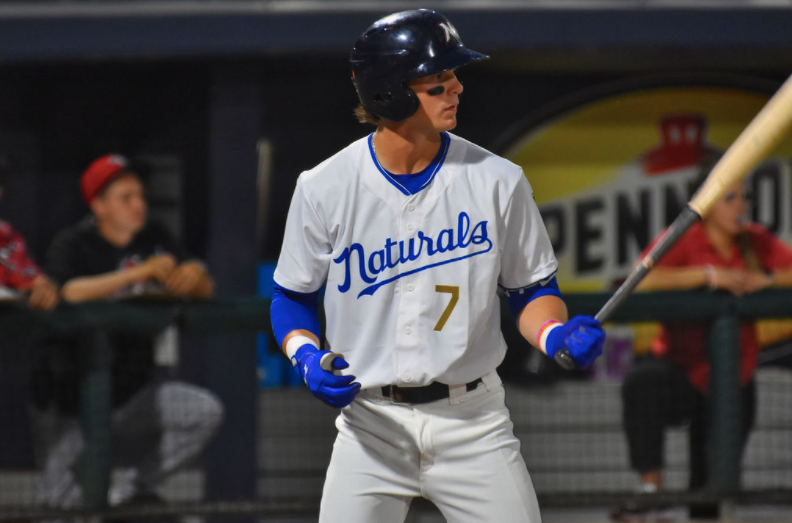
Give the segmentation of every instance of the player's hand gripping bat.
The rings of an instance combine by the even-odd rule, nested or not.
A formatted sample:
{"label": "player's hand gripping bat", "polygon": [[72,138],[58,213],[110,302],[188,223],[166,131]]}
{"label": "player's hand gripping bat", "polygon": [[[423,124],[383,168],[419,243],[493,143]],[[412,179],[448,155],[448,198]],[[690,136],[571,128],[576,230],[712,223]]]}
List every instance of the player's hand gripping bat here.
{"label": "player's hand gripping bat", "polygon": [[[671,248],[692,224],[706,216],[716,201],[723,196],[730,187],[741,180],[761,161],[772,151],[782,138],[792,122],[792,75],[780,88],[737,138],[713,168],[698,191],[684,209],[650,251],[641,261],[594,317],[603,325],[616,309],[629,295],[666,252]],[[555,353],[555,359],[559,365],[568,370],[576,368],[575,362],[565,348]]]}

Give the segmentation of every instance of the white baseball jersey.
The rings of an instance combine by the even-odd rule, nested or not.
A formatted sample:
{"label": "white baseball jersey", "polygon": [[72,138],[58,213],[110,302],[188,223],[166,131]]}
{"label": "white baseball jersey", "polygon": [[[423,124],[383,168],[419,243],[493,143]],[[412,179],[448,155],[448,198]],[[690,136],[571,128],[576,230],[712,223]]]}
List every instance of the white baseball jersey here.
{"label": "white baseball jersey", "polygon": [[450,133],[427,185],[413,196],[399,189],[398,176],[391,176],[379,166],[369,138],[362,138],[299,177],[288,215],[283,245],[274,278],[281,287],[304,293],[317,291],[326,282],[325,304],[327,348],[343,354],[351,367],[343,372],[356,375],[363,388],[387,385],[420,386],[436,381],[449,384],[468,383],[494,370],[504,358],[506,346],[500,330],[500,305],[496,288],[516,289],[526,287],[555,273],[558,265],[528,182],[518,166]]}

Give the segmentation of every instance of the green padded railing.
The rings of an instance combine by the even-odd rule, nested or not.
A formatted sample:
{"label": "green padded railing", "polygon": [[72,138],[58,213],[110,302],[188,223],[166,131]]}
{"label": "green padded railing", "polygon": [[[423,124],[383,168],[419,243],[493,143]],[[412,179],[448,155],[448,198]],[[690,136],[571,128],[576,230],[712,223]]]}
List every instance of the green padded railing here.
{"label": "green padded railing", "polygon": [[[185,332],[199,336],[238,332],[270,331],[269,300],[250,297],[229,300],[187,301],[160,299],[74,304],[62,304],[53,312],[34,311],[19,303],[0,303],[0,339],[42,337],[53,334],[77,336],[81,339],[87,367],[81,393],[81,414],[87,448],[79,470],[84,482],[84,508],[101,510],[106,504],[110,473],[110,430],[111,408],[109,397],[112,354],[107,345],[107,333],[113,331],[156,332],[170,325],[176,324]],[[792,290],[772,290],[738,298],[726,294],[699,292],[663,292],[634,294],[613,315],[613,322],[656,321],[710,321],[710,353],[713,357],[711,380],[713,403],[713,426],[710,449],[711,482],[707,491],[722,496],[738,496],[740,467],[739,417],[739,323],[741,319],[792,318]],[[595,314],[608,298],[608,294],[567,294],[565,298],[571,314]]]}

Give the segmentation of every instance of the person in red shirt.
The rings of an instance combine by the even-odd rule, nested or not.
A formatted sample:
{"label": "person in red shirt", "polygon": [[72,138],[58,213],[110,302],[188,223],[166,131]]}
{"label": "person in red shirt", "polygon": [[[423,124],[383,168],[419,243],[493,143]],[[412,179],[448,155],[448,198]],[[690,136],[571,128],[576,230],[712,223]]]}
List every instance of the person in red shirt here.
{"label": "person in red shirt", "polygon": [[[669,324],[662,327],[652,343],[651,356],[639,361],[625,378],[622,388],[623,416],[631,465],[640,475],[643,491],[652,492],[662,488],[664,428],[690,422],[690,490],[704,487],[707,481],[707,457],[710,366],[706,354],[708,327],[702,324]],[[792,249],[759,225],[746,220],[746,197],[743,186],[737,184],[715,204],[709,215],[688,230],[641,283],[638,290],[678,290],[702,288],[726,291],[738,296],[767,288],[792,285]],[[742,448],[744,448],[754,421],[756,406],[756,387],[753,379],[760,349],[754,323],[744,322],[740,330],[741,354]],[[690,508],[691,519],[718,518],[717,506],[694,506]],[[644,254],[657,242],[656,238]]]}
{"label": "person in red shirt", "polygon": [[[59,300],[58,288],[49,277],[44,274],[28,253],[25,241],[13,227],[7,222],[0,220],[0,290],[5,291],[2,295],[8,295],[9,290],[14,293],[27,293],[27,303],[33,308],[47,310],[54,308]],[[0,156],[0,197],[2,196],[7,174],[7,164]]]}

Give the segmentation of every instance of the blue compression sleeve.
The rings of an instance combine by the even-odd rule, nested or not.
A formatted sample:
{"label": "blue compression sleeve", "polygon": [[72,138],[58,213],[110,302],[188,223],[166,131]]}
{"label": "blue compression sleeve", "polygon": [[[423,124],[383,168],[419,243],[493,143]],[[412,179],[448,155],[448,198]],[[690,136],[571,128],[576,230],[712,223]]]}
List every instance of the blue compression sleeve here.
{"label": "blue compression sleeve", "polygon": [[543,280],[525,288],[512,290],[504,290],[506,295],[509,306],[513,316],[516,320],[519,314],[528,303],[539,297],[548,295],[555,296],[562,298],[555,276],[551,276],[549,280]]}
{"label": "blue compression sleeve", "polygon": [[320,338],[320,331],[318,315],[318,303],[319,291],[311,293],[299,293],[282,287],[275,283],[270,313],[273,332],[280,348],[282,346],[283,340],[288,333],[296,329],[302,329],[310,331]]}

